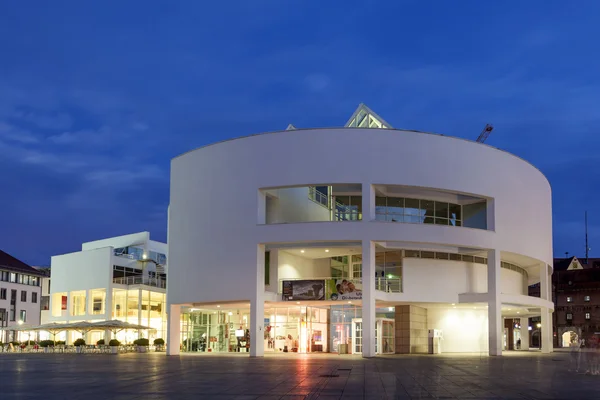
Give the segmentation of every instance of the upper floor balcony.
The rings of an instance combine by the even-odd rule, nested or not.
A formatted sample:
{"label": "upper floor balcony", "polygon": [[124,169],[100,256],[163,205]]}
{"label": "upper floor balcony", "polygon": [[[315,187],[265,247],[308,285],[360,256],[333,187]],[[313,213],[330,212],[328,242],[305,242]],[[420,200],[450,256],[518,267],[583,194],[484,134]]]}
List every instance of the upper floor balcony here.
{"label": "upper floor balcony", "polygon": [[393,222],[417,224],[429,224],[482,229],[487,229],[488,211],[487,200],[483,198],[433,189],[409,187],[396,185],[374,185],[375,203],[373,215],[369,215],[370,210],[363,210],[362,184],[339,184],[331,185],[274,188],[262,190],[265,195],[265,224],[275,224],[336,221],[340,222],[368,220],[382,222]]}
{"label": "upper floor balcony", "polygon": [[113,278],[113,283],[130,286],[133,285],[142,285],[160,288],[165,290],[166,286],[166,280],[162,278],[153,277],[145,276],[127,276],[123,277],[119,277]]}

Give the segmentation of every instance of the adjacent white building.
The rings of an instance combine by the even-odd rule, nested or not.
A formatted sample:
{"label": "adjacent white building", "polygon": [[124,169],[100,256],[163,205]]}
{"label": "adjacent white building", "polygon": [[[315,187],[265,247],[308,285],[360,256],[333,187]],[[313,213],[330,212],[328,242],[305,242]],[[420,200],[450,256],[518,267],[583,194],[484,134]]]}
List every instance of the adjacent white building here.
{"label": "adjacent white building", "polygon": [[6,343],[12,341],[26,340],[26,337],[22,338],[19,332],[10,330],[10,327],[29,326],[35,326],[40,324],[40,309],[41,291],[40,284],[43,274],[30,266],[10,255],[0,250],[0,328],[4,328],[0,333],[0,342]]}
{"label": "adjacent white building", "polygon": [[[168,354],[175,355],[181,351],[246,352],[259,357],[268,351],[356,353],[368,357],[381,353],[478,352],[500,355],[506,345],[504,319],[520,319],[522,330],[528,329],[527,317],[541,316],[542,352],[552,351],[551,295],[552,251],[551,186],[543,174],[531,164],[515,155],[480,143],[442,135],[396,129],[362,104],[343,128],[296,129],[244,137],[213,144],[186,153],[172,160],[169,220],[169,266],[168,295],[169,319]],[[540,282],[541,297],[528,296],[528,285]],[[527,349],[527,333],[520,336],[522,349]]]}
{"label": "adjacent white building", "polygon": [[[44,312],[43,323],[57,322],[62,323],[85,321],[94,322],[115,319],[152,327],[149,339],[164,338],[166,329],[166,318],[167,244],[151,240],[149,232],[142,232],[82,244],[81,251],[51,257],[51,280],[44,281],[49,287],[49,300],[48,311]],[[116,334],[119,340],[129,343],[137,338],[138,332],[123,332]],[[105,338],[105,332],[92,332],[88,334],[87,343],[94,343],[98,340]],[[64,333],[61,338],[68,341],[80,336],[79,332],[68,336]]]}

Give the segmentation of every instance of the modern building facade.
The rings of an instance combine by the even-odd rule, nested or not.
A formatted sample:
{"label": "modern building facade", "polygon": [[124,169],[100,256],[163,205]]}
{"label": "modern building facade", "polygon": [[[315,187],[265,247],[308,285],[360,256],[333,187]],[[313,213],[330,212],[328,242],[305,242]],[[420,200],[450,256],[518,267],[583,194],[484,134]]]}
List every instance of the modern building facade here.
{"label": "modern building facade", "polygon": [[[368,357],[383,353],[478,352],[500,355],[506,340],[505,319],[526,321],[530,316],[541,316],[543,334],[551,338],[553,304],[551,299],[552,245],[551,186],[541,172],[527,162],[511,154],[483,144],[441,135],[396,129],[362,104],[342,128],[288,130],[225,141],[185,153],[172,161],[169,218],[168,355],[182,351],[247,352],[256,357],[268,351],[355,353]],[[541,297],[528,296],[528,285],[541,283]],[[521,348],[527,348],[527,335],[523,335]],[[547,344],[541,350],[552,351]]]}
{"label": "modern building facade", "polygon": [[[142,232],[82,244],[81,251],[51,257],[51,278],[43,281],[49,285],[49,310],[44,312],[43,323],[66,323],[83,321],[96,322],[114,319],[151,327],[148,339],[165,338],[166,327],[167,244],[151,240],[149,232]],[[127,343],[137,339],[138,333],[123,331],[117,334],[117,339]],[[87,336],[87,342],[92,343],[104,338],[108,333],[91,331]],[[76,332],[71,334],[63,333],[59,339],[69,342],[81,335]]]}
{"label": "modern building facade", "polygon": [[0,333],[0,342],[18,341],[21,340],[19,333],[10,329],[10,327],[17,327],[21,325],[38,325],[40,322],[40,305],[41,291],[40,284],[43,274],[32,267],[10,255],[0,250],[0,328],[4,328]]}

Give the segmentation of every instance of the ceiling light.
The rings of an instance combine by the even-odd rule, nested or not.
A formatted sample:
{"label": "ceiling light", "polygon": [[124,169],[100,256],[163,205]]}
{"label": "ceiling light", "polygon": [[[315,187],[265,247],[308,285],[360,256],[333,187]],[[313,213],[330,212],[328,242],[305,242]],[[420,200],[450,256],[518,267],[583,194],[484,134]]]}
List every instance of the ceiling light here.
{"label": "ceiling light", "polygon": [[299,300],[298,302],[297,300],[296,304],[300,304]]}
{"label": "ceiling light", "polygon": [[304,253],[306,251],[303,249],[302,248],[301,253]]}
{"label": "ceiling light", "polygon": [[521,313],[517,311],[517,314],[519,314]]}
{"label": "ceiling light", "polygon": [[234,315],[233,314],[231,311],[227,314],[230,316]]}
{"label": "ceiling light", "polygon": [[450,304],[453,306],[456,304],[454,303]]}
{"label": "ceiling light", "polygon": [[351,304],[353,302],[349,301],[348,300],[348,304]]}
{"label": "ceiling light", "polygon": [[217,308],[220,308],[220,305],[217,305]]}
{"label": "ceiling light", "polygon": [[329,252],[329,249],[325,249],[325,252]]}

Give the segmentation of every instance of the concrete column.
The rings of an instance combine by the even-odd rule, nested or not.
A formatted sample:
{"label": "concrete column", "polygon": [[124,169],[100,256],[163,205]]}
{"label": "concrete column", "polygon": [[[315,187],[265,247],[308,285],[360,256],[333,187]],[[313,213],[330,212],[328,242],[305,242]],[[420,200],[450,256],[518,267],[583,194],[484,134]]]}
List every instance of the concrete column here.
{"label": "concrete column", "polygon": [[257,247],[256,270],[256,279],[254,283],[255,290],[253,294],[253,297],[250,302],[251,309],[250,312],[250,357],[264,357],[264,274],[265,252],[265,245],[259,244]]}
{"label": "concrete column", "polygon": [[260,190],[258,190],[257,197],[257,224],[262,225],[262,224],[266,224],[266,195],[264,191]]}
{"label": "concrete column", "polygon": [[166,351],[166,355],[180,355],[181,331],[181,305],[170,305],[168,308],[168,319]]}
{"label": "concrete column", "polygon": [[540,273],[540,298],[546,300],[551,300],[551,297],[549,297],[550,291],[550,279],[548,271],[548,266],[545,264],[541,264],[539,269]]}
{"label": "concrete column", "polygon": [[364,183],[362,185],[362,208],[363,212],[362,219],[363,222],[369,222],[375,220],[375,191],[372,184]]}
{"label": "concrete column", "polygon": [[527,318],[520,318],[521,334],[521,350],[529,350],[529,328],[528,330],[529,323],[529,319]]}
{"label": "concrete column", "polygon": [[495,231],[495,200],[493,199],[488,199],[487,202],[486,212],[486,216],[487,230]]}
{"label": "concrete column", "polygon": [[276,293],[278,293],[279,287],[278,269],[279,261],[279,249],[271,249],[270,252],[270,269],[269,271],[270,275],[269,280],[270,284],[269,285],[269,291]]}
{"label": "concrete column", "polygon": [[541,349],[542,353],[549,353],[553,351],[553,340],[552,317],[552,312],[547,308],[541,308],[541,327],[540,331],[541,345]]}
{"label": "concrete column", "polygon": [[501,312],[500,288],[501,282],[501,276],[500,253],[497,249],[488,250],[488,266],[487,270],[488,280],[488,305],[489,355],[492,356],[502,355],[503,323]]}
{"label": "concrete column", "polygon": [[363,357],[373,357],[376,355],[375,348],[376,344],[375,325],[376,321],[375,292],[375,242],[363,239],[362,246],[362,280],[363,286],[362,309],[362,318],[363,348],[362,353]]}

